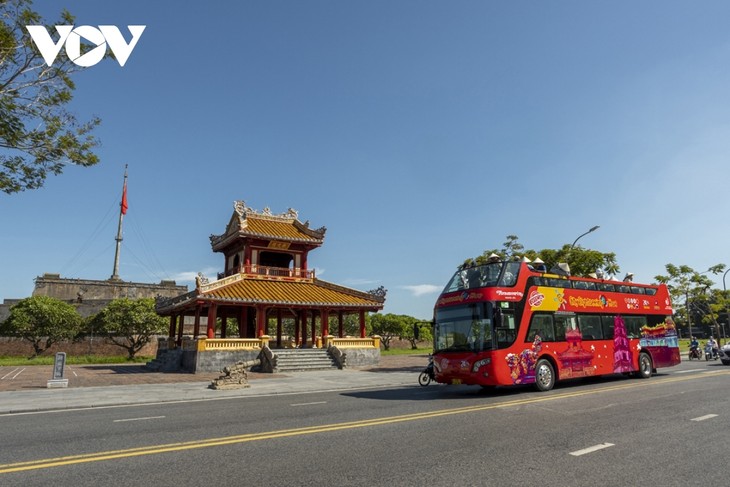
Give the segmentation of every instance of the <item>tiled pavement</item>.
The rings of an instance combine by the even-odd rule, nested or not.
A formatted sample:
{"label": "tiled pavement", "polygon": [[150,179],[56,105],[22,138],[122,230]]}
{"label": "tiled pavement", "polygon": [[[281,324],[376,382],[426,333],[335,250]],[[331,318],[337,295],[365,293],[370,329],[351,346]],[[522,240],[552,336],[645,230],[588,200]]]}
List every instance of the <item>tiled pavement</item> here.
{"label": "tiled pavement", "polygon": [[211,380],[220,374],[198,374],[146,372],[141,365],[91,365],[66,367],[66,376],[69,388],[47,388],[47,381],[51,378],[52,366],[0,367],[0,414],[34,413],[39,411],[84,408],[126,406],[135,404],[239,398],[249,396],[336,391],[401,387],[417,387],[417,375],[427,364],[427,355],[383,356],[378,366],[319,371],[270,374],[248,374],[250,388],[223,390],[212,390],[208,388]]}
{"label": "tiled pavement", "polygon": [[[65,370],[65,377],[68,381],[68,387],[84,387],[147,384],[157,384],[199,382],[207,382],[219,377],[220,373],[199,373],[201,374],[151,372],[145,369],[143,364],[105,364],[101,365],[66,365]],[[11,391],[47,388],[47,381],[52,378],[53,366],[0,366],[0,391]],[[355,370],[368,370],[372,372],[405,371],[420,371],[427,363],[427,355],[389,355],[382,357],[379,365]],[[248,372],[249,381],[274,378],[282,374],[265,374]]]}

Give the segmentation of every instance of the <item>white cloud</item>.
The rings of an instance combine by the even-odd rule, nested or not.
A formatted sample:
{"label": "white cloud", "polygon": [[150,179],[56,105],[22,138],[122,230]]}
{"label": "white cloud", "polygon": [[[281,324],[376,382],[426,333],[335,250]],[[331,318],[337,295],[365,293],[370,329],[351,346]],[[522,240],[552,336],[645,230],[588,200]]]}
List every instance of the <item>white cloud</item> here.
{"label": "white cloud", "polygon": [[411,292],[415,297],[419,297],[425,295],[432,294],[436,294],[442,290],[443,286],[440,286],[428,284],[421,284],[419,285],[409,285],[399,286],[400,288],[405,289]]}

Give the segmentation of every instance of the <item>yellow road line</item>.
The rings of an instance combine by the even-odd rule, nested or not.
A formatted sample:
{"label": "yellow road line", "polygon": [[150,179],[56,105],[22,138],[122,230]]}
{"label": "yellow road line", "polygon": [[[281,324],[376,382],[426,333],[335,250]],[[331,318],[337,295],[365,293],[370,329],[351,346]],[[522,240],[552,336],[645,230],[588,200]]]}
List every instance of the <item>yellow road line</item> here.
{"label": "yellow road line", "polygon": [[[6,464],[0,466],[0,474],[58,467],[86,463],[158,454],[265,440],[337,431],[411,421],[430,419],[444,416],[491,410],[604,393],[691,380],[697,376],[682,376],[648,381],[636,381],[593,389],[584,389],[577,391],[546,395],[542,394],[522,399],[509,400],[494,404],[470,406],[364,420],[256,433],[175,443],[100,452]],[[711,373],[713,375],[729,375],[730,371],[720,371]]]}

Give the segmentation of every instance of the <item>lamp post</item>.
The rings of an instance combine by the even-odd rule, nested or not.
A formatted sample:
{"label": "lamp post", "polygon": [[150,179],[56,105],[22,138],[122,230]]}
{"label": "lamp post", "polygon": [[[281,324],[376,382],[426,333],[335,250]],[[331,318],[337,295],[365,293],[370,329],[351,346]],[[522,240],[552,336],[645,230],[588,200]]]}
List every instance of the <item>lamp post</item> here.
{"label": "lamp post", "polygon": [[[724,272],[723,277],[723,298],[727,300],[727,293],[725,280],[726,276],[730,271],[730,267]],[[725,306],[726,320],[727,318],[729,322],[730,321],[730,317],[728,314],[727,306],[727,302],[725,302]],[[724,323],[723,326],[723,335],[725,335],[724,330]]]}
{"label": "lamp post", "polygon": [[593,226],[586,232],[577,237],[572,244],[570,248],[570,251],[573,251],[572,250],[580,238],[600,228],[599,226]]}
{"label": "lamp post", "polygon": [[591,227],[589,230],[582,234],[577,237],[571,245],[568,251],[567,256],[567,260],[569,260],[572,256],[572,251],[579,239],[588,234],[591,233],[599,228],[599,226],[598,225]]}

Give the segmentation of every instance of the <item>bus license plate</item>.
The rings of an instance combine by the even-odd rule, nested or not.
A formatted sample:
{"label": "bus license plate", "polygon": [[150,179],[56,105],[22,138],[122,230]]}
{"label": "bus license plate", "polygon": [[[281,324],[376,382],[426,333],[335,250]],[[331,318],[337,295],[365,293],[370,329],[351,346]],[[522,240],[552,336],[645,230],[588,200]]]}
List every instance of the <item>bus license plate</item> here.
{"label": "bus license plate", "polygon": [[460,385],[462,383],[461,379],[452,379],[451,384],[454,385]]}

